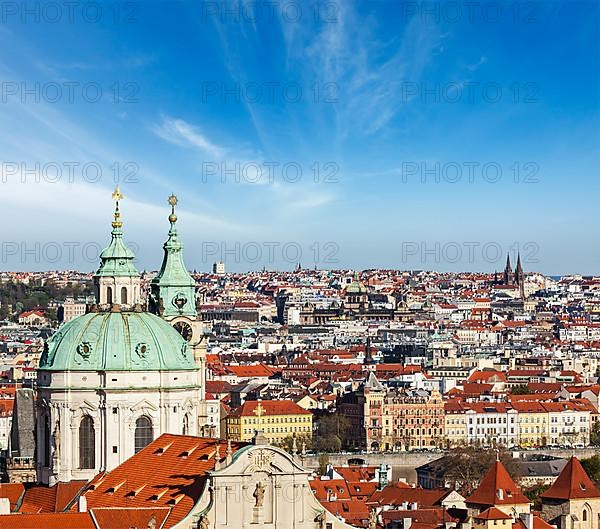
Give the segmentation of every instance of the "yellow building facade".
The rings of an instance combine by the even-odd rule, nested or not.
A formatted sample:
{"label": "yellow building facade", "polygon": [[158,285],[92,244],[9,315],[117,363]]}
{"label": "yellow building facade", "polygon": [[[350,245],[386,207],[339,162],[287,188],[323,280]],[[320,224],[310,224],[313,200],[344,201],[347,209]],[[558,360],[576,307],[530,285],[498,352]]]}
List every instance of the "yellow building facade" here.
{"label": "yellow building facade", "polygon": [[227,438],[236,441],[250,442],[255,436],[257,431],[261,431],[271,445],[281,445],[287,438],[294,437],[300,440],[312,440],[313,422],[313,417],[311,412],[304,409],[292,401],[281,400],[283,401],[248,401],[231,413],[226,419]]}

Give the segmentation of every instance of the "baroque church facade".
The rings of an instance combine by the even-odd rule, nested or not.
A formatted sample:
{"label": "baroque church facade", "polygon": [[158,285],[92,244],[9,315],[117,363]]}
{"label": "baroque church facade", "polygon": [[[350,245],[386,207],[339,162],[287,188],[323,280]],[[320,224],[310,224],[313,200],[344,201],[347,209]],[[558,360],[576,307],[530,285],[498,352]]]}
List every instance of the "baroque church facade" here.
{"label": "baroque church facade", "polygon": [[38,480],[51,485],[59,481],[88,480],[102,471],[111,471],[164,433],[198,436],[207,435],[205,427],[205,346],[201,323],[197,317],[194,283],[183,262],[183,246],[177,235],[176,197],[170,196],[169,231],[160,272],[152,282],[147,311],[141,296],[141,277],[134,264],[135,256],[124,242],[119,202],[123,197],[117,187],[112,197],[116,201],[110,244],[100,255],[101,264],[94,277],[96,300],[87,313],[64,324],[47,343],[40,361],[37,378],[38,392],[36,407],[37,468]]}

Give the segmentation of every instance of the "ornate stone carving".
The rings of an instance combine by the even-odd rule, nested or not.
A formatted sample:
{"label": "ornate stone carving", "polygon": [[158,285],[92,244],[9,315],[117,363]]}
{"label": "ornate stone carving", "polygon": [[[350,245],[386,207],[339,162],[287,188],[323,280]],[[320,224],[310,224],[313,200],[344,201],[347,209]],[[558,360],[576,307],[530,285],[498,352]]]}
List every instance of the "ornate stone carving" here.
{"label": "ornate stone carving", "polygon": [[317,523],[317,528],[320,529],[325,529],[326,527],[326,516],[324,512],[320,512],[317,516],[314,521]]}
{"label": "ornate stone carving", "polygon": [[209,529],[209,522],[208,518],[206,514],[202,514],[198,520],[197,529]]}
{"label": "ornate stone carving", "polygon": [[256,487],[254,491],[253,496],[255,499],[255,507],[263,507],[265,494],[265,488],[262,482],[259,481],[256,485]]}
{"label": "ornate stone carving", "polygon": [[368,529],[377,529],[377,515],[375,509],[371,509],[369,516],[368,523]]}
{"label": "ornate stone carving", "polygon": [[251,465],[248,469],[249,472],[264,471],[269,471],[272,459],[272,455],[270,451],[263,449],[252,451],[249,455],[251,461]]}

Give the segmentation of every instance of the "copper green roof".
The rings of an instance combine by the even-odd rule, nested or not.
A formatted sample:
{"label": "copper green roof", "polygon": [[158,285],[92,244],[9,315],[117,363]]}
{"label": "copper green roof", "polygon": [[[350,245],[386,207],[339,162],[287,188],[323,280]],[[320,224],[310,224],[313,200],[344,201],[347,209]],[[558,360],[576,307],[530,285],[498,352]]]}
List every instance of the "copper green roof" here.
{"label": "copper green roof", "polygon": [[46,348],[40,360],[39,369],[58,371],[123,371],[192,370],[196,368],[192,353],[187,343],[175,329],[165,321],[150,313],[126,311],[128,312],[91,312],[76,318],[62,325],[47,343]]}
{"label": "copper green roof", "polygon": [[136,277],[141,275],[134,265],[135,254],[125,245],[123,240],[122,223],[120,219],[120,213],[117,203],[112,224],[111,241],[108,247],[103,250],[100,255],[101,263],[100,267],[96,273],[96,276],[105,276]]}
{"label": "copper green roof", "polygon": [[164,253],[163,261],[159,272],[151,282],[151,305],[153,312],[159,313],[163,317],[178,316],[182,315],[192,317],[196,316],[195,282],[186,268],[183,258],[183,244],[179,238],[176,227],[177,217],[174,211],[174,206],[178,201],[173,194],[169,199],[173,209],[169,217],[170,227],[167,240],[163,245]]}

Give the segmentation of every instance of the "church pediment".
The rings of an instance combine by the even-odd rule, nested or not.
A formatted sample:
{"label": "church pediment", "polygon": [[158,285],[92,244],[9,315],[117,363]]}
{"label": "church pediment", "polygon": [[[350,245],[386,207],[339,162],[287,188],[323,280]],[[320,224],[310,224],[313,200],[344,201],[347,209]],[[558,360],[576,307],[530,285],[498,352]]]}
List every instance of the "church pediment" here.
{"label": "church pediment", "polygon": [[282,450],[274,447],[273,446],[251,446],[243,449],[237,452],[232,463],[226,467],[216,472],[217,476],[249,476],[261,472],[269,474],[284,474],[289,475],[293,474],[309,476],[310,473],[305,470],[296,463],[289,454]]}

